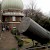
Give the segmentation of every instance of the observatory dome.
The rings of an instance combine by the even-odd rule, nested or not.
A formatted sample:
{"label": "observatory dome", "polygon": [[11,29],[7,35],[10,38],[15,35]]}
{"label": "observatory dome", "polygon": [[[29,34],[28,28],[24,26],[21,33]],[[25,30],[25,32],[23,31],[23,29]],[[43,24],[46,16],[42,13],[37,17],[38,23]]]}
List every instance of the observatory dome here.
{"label": "observatory dome", "polygon": [[3,0],[1,6],[2,11],[3,10],[8,9],[16,9],[19,10],[17,9],[22,10],[23,8],[23,4],[22,0]]}

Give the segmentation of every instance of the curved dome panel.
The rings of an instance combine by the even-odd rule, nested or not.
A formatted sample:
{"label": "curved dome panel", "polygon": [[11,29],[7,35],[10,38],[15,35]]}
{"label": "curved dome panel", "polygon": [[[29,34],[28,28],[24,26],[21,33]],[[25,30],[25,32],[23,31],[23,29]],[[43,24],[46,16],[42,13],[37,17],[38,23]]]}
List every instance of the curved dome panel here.
{"label": "curved dome panel", "polygon": [[11,9],[23,9],[23,4],[22,0],[3,0],[1,5],[2,7],[1,6],[2,10],[13,8]]}

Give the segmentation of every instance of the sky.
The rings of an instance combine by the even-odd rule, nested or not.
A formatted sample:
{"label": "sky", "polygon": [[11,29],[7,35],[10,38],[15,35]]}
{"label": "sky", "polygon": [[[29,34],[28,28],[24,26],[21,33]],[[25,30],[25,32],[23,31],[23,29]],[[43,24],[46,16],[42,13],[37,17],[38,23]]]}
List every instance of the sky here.
{"label": "sky", "polygon": [[49,13],[50,9],[50,0],[37,0],[37,7],[38,7],[43,11],[41,12],[48,13]]}
{"label": "sky", "polygon": [[[49,13],[50,11],[50,0],[22,0],[24,5],[24,8],[29,8],[29,7],[31,3],[31,1],[34,1],[36,5],[36,8],[39,9],[44,13]],[[3,0],[0,0],[1,1]]]}
{"label": "sky", "polygon": [[[38,9],[39,9],[44,13],[49,13],[50,11],[50,0],[32,0],[35,2],[37,10]],[[30,5],[31,0],[23,0],[23,2],[26,9],[28,5]]]}

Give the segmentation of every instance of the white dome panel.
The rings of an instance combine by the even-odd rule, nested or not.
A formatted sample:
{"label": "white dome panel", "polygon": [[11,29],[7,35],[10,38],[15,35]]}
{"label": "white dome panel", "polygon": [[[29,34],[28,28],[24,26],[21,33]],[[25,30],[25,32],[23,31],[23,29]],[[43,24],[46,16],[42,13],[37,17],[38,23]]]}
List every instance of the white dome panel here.
{"label": "white dome panel", "polygon": [[1,7],[3,10],[12,8],[13,9],[23,9],[23,4],[22,0],[3,0],[1,6],[3,7]]}

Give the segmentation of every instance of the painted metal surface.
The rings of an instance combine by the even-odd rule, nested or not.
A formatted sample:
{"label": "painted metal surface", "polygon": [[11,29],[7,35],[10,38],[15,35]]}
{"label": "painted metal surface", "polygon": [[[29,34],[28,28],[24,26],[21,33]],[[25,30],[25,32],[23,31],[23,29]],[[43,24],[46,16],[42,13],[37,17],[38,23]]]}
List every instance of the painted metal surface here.
{"label": "painted metal surface", "polygon": [[23,9],[23,5],[22,0],[3,0],[1,4],[2,7],[1,7],[3,10],[11,8],[14,9]]}
{"label": "painted metal surface", "polygon": [[48,42],[50,39],[50,32],[45,29],[35,22],[35,21],[28,17],[24,17],[21,23],[20,24],[19,29],[18,27],[19,32],[28,37],[32,39],[32,40],[36,40],[41,43],[43,44],[44,42],[44,44]]}

